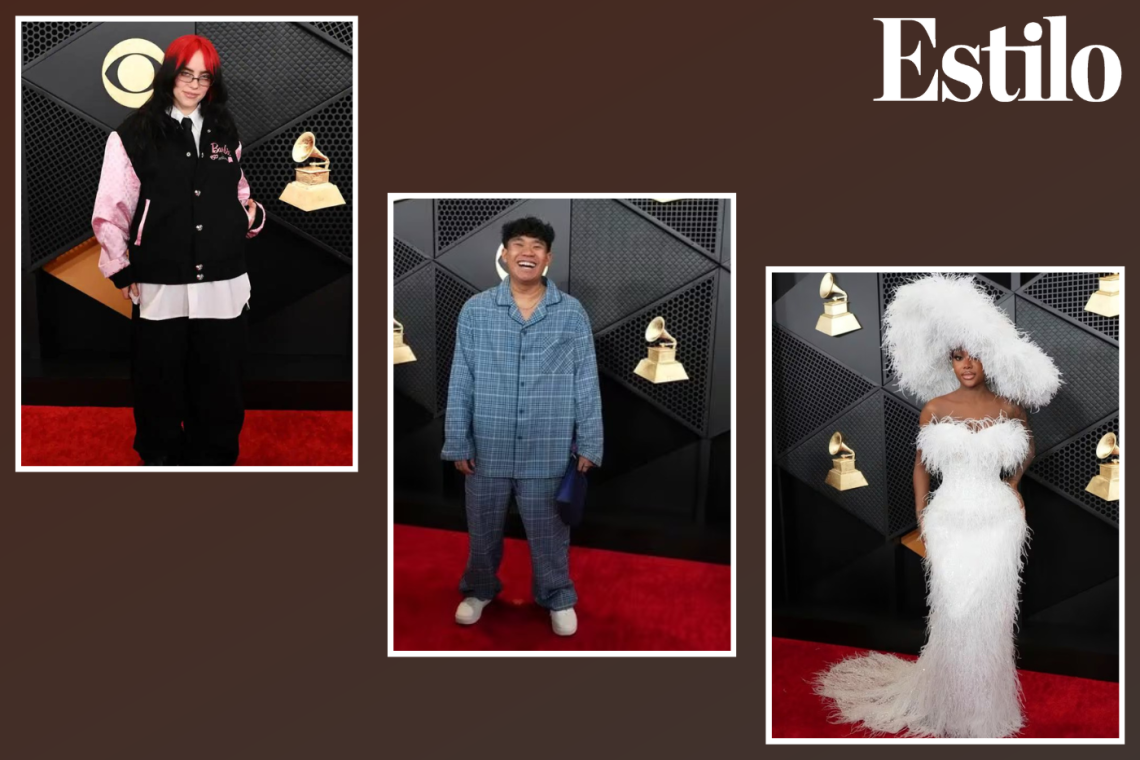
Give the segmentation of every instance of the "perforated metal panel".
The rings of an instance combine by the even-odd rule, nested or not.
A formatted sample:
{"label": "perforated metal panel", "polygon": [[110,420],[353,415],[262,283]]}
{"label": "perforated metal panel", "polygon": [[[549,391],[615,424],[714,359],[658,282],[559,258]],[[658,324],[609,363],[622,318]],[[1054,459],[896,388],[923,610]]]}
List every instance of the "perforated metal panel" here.
{"label": "perforated metal panel", "polygon": [[625,199],[630,203],[682,235],[711,254],[716,255],[717,238],[720,230],[720,213],[721,201],[714,199],[685,199],[663,203],[650,199]]}
{"label": "perforated metal panel", "polygon": [[571,237],[573,292],[589,313],[593,329],[598,332],[634,311],[660,298],[715,268],[716,263],[615,200],[574,200],[571,210]]}
{"label": "perforated metal panel", "polygon": [[790,333],[774,324],[773,331],[773,430],[778,452],[782,452],[799,441],[817,427],[869,392],[875,387],[864,378],[827,357]]}
{"label": "perforated metal panel", "polygon": [[1084,490],[1090,481],[1099,471],[1099,463],[1112,460],[1097,460],[1095,452],[1097,443],[1102,436],[1109,432],[1119,435],[1119,417],[1115,417],[1098,425],[1073,441],[1035,459],[1027,474],[1056,488],[1089,511],[1114,525],[1118,525],[1119,501],[1108,502]]}
{"label": "perforated metal panel", "polygon": [[21,22],[23,65],[25,65],[38,58],[87,27],[91,25],[91,22]]}
{"label": "perforated metal panel", "polygon": [[[708,402],[708,379],[712,354],[712,331],[714,316],[715,275],[710,274],[678,293],[634,314],[621,322],[595,335],[597,363],[620,381],[649,399],[698,433],[703,434],[706,426]],[[678,341],[676,358],[685,368],[690,380],[655,384],[633,373],[639,361],[647,356],[648,344],[645,339],[645,331],[651,319],[657,316],[664,318],[667,331]]]}
{"label": "perforated metal panel", "polygon": [[1017,305],[1017,323],[1054,361],[1062,373],[1063,386],[1050,404],[1036,412],[1029,411],[1038,451],[1044,451],[1078,431],[1119,409],[1119,355],[1116,347],[1024,299],[1020,299]]}
{"label": "perforated metal panel", "polygon": [[353,47],[353,22],[311,22],[312,26],[340,42],[350,49]]}
{"label": "perforated metal panel", "polygon": [[431,413],[435,414],[437,405],[436,384],[437,367],[436,360],[435,277],[433,266],[427,266],[409,275],[394,285],[394,315],[405,327],[405,340],[416,356],[416,361],[395,365],[393,370],[395,385],[402,393],[413,399]]}
{"label": "perforated metal panel", "polygon": [[[784,468],[885,536],[890,532],[887,504],[888,485],[883,443],[883,393],[875,394],[787,453],[780,463]],[[828,446],[831,435],[837,430],[843,433],[845,443],[855,451],[855,465],[864,475],[868,482],[867,486],[841,491],[826,484],[826,476],[833,465]]]}
{"label": "perforated metal panel", "polygon": [[[310,236],[327,249],[344,260],[352,260],[352,230],[353,176],[352,123],[353,95],[349,93],[275,136],[247,150],[243,146],[242,165],[254,198],[263,204],[270,214]],[[305,131],[315,132],[317,148],[330,157],[330,181],[338,187],[345,201],[343,205],[307,212],[277,199],[285,186],[295,178],[295,164],[290,156],[294,142]]]}
{"label": "perforated metal panel", "polygon": [[436,229],[437,255],[471,232],[482,226],[520,201],[520,199],[444,199],[436,202]]}
{"label": "perforated metal panel", "polygon": [[23,201],[28,220],[26,231],[30,245],[32,267],[42,265],[77,242],[92,236],[91,219],[92,207],[97,191],[108,132],[78,116],[31,88],[23,86],[23,156],[35,158],[22,164],[28,194]]}
{"label": "perforated metal panel", "polygon": [[394,238],[394,279],[398,279],[416,267],[428,260],[425,256],[414,247],[406,243],[398,238]]}
{"label": "perforated metal panel", "polygon": [[[352,58],[344,50],[292,23],[268,22],[202,22],[197,25],[197,33],[210,39],[218,50],[230,94],[229,107],[237,123],[243,144],[250,145],[352,87]],[[351,163],[351,117],[347,125],[314,129],[317,149],[330,156],[333,181],[339,185],[338,171]],[[275,154],[277,158],[291,174],[292,162],[289,152]],[[287,138],[289,149],[302,130],[290,131]],[[287,58],[282,58],[282,51],[288,51]]]}
{"label": "perforated metal panel", "polygon": [[[890,535],[896,536],[916,528],[913,469],[916,452],[916,439],[919,429],[920,411],[888,394],[884,393],[885,449],[887,466],[888,520]],[[941,481],[941,476],[931,475],[930,492],[936,490]]]}
{"label": "perforated metal panel", "polygon": [[1050,307],[1075,319],[1101,334],[1114,340],[1119,340],[1119,317],[1106,317],[1083,310],[1090,296],[1099,289],[1099,273],[1060,272],[1043,274],[1023,289],[1024,293],[1038,299]]}
{"label": "perforated metal panel", "polygon": [[443,268],[436,265],[430,268],[435,271],[435,300],[437,363],[436,383],[437,405],[437,414],[444,414],[446,410],[451,367],[455,346],[455,336],[459,313],[464,304],[478,292],[451,275]]}

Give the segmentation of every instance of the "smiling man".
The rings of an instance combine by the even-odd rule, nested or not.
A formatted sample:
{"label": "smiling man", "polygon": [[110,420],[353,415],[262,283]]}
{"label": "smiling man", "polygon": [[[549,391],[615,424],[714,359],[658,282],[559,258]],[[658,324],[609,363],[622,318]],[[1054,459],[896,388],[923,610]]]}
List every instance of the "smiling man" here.
{"label": "smiling man", "polygon": [[505,519],[512,490],[524,524],[532,561],[532,590],[537,603],[550,611],[554,633],[570,636],[577,630],[576,592],[568,571],[569,527],[562,521],[554,498],[571,457],[572,438],[577,440],[577,468],[583,472],[601,464],[603,449],[602,411],[593,338],[589,318],[578,299],[561,292],[543,273],[553,259],[554,227],[533,216],[509,222],[502,227],[503,258],[509,275],[499,285],[469,299],[459,313],[445,424],[445,443],[441,456],[464,473],[470,556],[458,589],[464,597],[454,616],[459,624],[474,624],[502,586],[498,578]]}

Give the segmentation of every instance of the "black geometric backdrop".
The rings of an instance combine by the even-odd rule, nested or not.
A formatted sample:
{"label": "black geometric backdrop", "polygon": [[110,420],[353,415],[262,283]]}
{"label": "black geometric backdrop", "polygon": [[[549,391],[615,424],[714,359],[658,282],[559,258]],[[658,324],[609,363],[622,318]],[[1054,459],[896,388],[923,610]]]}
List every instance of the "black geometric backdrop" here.
{"label": "black geometric backdrop", "polygon": [[[604,464],[591,474],[586,525],[575,533],[575,541],[596,539],[618,548],[728,561],[729,484],[730,310],[729,201],[700,199],[663,203],[649,199],[547,200],[503,199],[439,199],[396,202],[393,263],[395,314],[418,361],[395,366],[396,405],[395,488],[397,505],[415,505],[397,512],[397,520],[459,526],[463,508],[462,476],[439,458],[458,311],[468,298],[499,283],[493,262],[501,225],[510,219],[535,214],[555,226],[554,259],[548,275],[560,289],[579,299],[590,316],[599,368],[606,441]],[[656,385],[632,374],[639,360],[648,354],[644,333],[649,320],[660,314],[678,343],[678,356],[690,380]]]}
{"label": "black geometric backdrop", "polygon": [[[42,270],[45,264],[92,237],[90,221],[107,136],[132,110],[111,99],[102,82],[102,64],[110,48],[127,38],[144,38],[163,50],[178,36],[194,32],[209,38],[218,49],[243,147],[243,167],[254,197],[265,206],[269,217],[261,234],[247,243],[247,254],[251,283],[251,381],[346,382],[351,376],[353,144],[352,24],[345,22],[23,22],[23,155],[37,158],[22,162],[23,201],[22,256],[26,298],[31,296],[40,327],[24,331],[25,378],[67,373],[123,380],[127,373],[121,357],[126,343],[113,335],[103,339],[78,329],[78,325],[102,321],[106,307],[91,298],[62,298],[61,283]],[[277,200],[296,168],[290,154],[295,139],[304,131],[314,131],[317,149],[330,157],[331,176],[347,204],[306,213]]]}
{"label": "black geometric backdrop", "polygon": [[[774,275],[783,280],[773,307],[773,436],[777,467],[786,475],[777,478],[774,546],[787,548],[776,568],[780,588],[788,588],[781,603],[826,620],[838,585],[848,600],[873,596],[866,583],[889,589],[896,610],[910,603],[917,614],[924,603],[917,555],[898,545],[900,537],[916,528],[912,479],[919,410],[914,399],[900,392],[884,372],[885,384],[874,382],[866,367],[837,357],[865,358],[842,348],[842,341],[869,340],[856,332],[831,338],[810,329],[823,306],[817,290],[822,273]],[[1014,319],[1056,362],[1066,383],[1048,407],[1028,411],[1036,442],[1036,457],[1022,486],[1034,539],[1026,574],[1024,614],[1030,622],[1076,617],[1078,596],[1113,579],[1120,502],[1107,502],[1084,490],[1098,470],[1095,442],[1107,431],[1119,432],[1119,320],[1082,311],[1091,293],[1097,289],[1097,273],[1047,273],[1036,275],[981,273],[974,276]],[[875,330],[868,345],[881,344],[880,317],[899,285],[921,273],[835,273],[841,289],[879,295],[878,301],[852,298],[849,308],[867,329]],[[831,463],[825,444],[835,430],[842,431],[870,485],[841,493],[823,482]],[[883,622],[877,638],[864,639],[862,645],[883,647],[903,621]],[[894,568],[876,560],[884,543],[896,545]],[[836,508],[864,526],[856,530],[849,517],[834,515]],[[829,568],[815,577],[812,568]],[[885,367],[885,357],[871,358]]]}

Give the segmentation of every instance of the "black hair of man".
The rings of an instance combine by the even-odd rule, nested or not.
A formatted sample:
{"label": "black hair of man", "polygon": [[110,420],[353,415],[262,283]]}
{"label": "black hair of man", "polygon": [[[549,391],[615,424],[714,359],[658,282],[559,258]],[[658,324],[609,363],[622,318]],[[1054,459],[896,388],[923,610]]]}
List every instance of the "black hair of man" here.
{"label": "black hair of man", "polygon": [[548,252],[552,250],[552,246],[555,236],[554,228],[549,224],[533,216],[529,216],[508,222],[502,226],[502,243],[505,248],[511,239],[520,236],[526,236],[543,240]]}

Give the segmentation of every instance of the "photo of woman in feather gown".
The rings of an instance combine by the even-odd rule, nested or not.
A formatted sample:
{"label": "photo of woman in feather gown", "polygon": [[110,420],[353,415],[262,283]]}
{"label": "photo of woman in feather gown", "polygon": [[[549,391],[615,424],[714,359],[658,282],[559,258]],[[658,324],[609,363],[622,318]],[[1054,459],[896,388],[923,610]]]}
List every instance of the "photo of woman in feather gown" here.
{"label": "photo of woman in feather gown", "polygon": [[[874,734],[939,737],[1009,737],[1024,728],[1022,693],[1017,675],[1014,637],[1021,576],[1031,536],[1018,486],[1035,450],[1026,407],[1036,409],[1050,402],[1062,382],[1054,362],[1028,338],[970,277],[933,274],[901,286],[884,314],[884,348],[901,388],[924,402],[917,433],[914,478],[916,513],[926,553],[923,561],[929,610],[926,641],[916,662],[875,651],[846,658],[815,675],[813,690],[828,703],[832,722],[854,724]],[[930,494],[930,474],[942,475],[942,484]]]}

